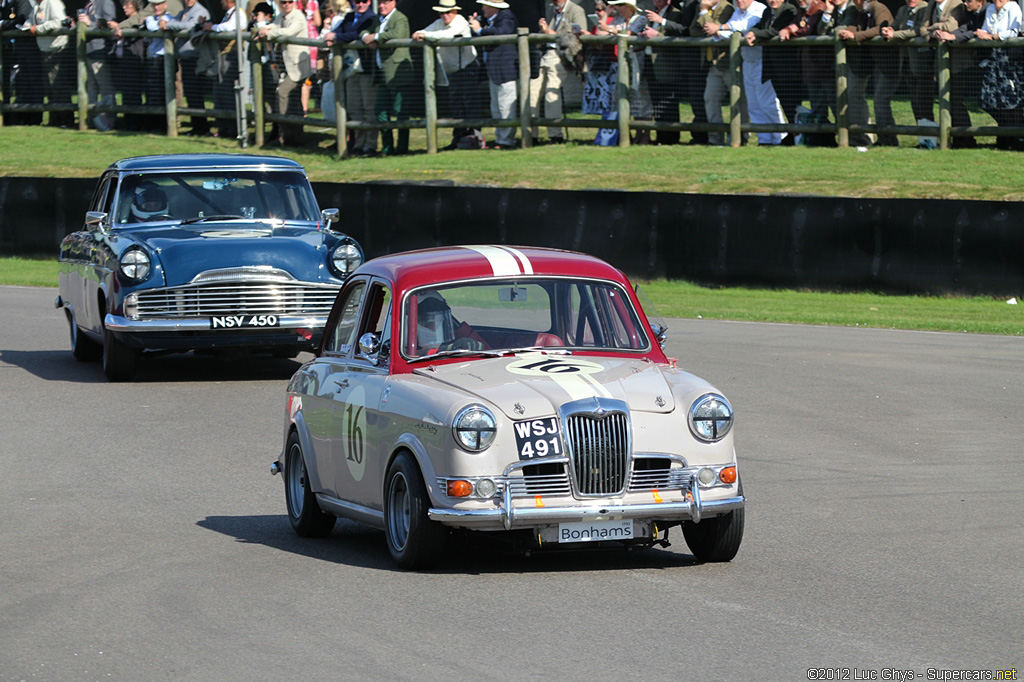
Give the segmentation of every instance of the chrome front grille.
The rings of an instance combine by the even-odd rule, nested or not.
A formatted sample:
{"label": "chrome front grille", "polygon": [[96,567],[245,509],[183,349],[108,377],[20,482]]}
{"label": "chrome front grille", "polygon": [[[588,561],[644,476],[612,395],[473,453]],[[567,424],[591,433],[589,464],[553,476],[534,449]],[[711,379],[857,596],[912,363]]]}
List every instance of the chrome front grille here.
{"label": "chrome front grille", "polygon": [[139,291],[137,317],[141,319],[166,318],[196,318],[227,315],[250,315],[307,316],[326,317],[333,306],[339,287],[334,285],[317,285],[298,282],[219,281],[214,283],[189,285],[178,287]]}
{"label": "chrome front grille", "polygon": [[603,495],[614,495],[623,492],[629,467],[630,443],[630,427],[628,415],[625,411],[608,411],[600,409],[594,411],[567,413],[564,423],[565,432],[578,492],[582,495],[596,496]]}
{"label": "chrome front grille", "polygon": [[521,478],[513,477],[506,479],[506,483],[511,489],[511,493],[513,498],[543,496],[571,496],[571,490],[568,476],[563,471],[562,473],[556,473],[540,475],[526,475]]}
{"label": "chrome front grille", "polygon": [[689,489],[691,471],[680,467],[669,468],[666,464],[665,468],[646,470],[639,470],[635,468],[630,473],[628,487],[628,492],[638,492],[652,490]]}

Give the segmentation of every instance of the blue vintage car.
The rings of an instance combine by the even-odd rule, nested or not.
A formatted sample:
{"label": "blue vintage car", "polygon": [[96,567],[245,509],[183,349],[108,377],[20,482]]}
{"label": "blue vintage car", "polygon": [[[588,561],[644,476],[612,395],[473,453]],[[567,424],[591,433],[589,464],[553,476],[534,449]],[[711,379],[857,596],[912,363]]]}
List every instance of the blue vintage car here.
{"label": "blue vintage car", "polygon": [[337,229],[339,210],[319,208],[304,170],[297,162],[277,157],[227,154],[192,154],[126,158],[111,165],[100,177],[82,229],[63,238],[59,258],[59,295],[54,304],[67,314],[73,355],[81,361],[102,360],[105,376],[112,381],[130,380],[144,351],[211,351],[246,348],[288,357],[316,347],[342,280],[363,262],[363,252],[357,242]]}

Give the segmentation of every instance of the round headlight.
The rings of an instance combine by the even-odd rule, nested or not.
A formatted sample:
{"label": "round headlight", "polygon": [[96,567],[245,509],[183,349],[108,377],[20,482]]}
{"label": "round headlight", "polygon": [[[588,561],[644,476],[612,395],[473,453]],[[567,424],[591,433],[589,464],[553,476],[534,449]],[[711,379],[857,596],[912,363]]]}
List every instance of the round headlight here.
{"label": "round headlight", "polygon": [[331,256],[331,262],[332,268],[337,275],[342,278],[346,277],[363,263],[363,258],[359,249],[354,243],[346,242],[338,246],[333,252]]}
{"label": "round headlight", "polygon": [[463,448],[471,452],[478,452],[487,448],[493,443],[496,432],[496,422],[492,413],[484,407],[476,405],[463,408],[456,416],[453,426],[453,433],[457,443]]}
{"label": "round headlight", "polygon": [[688,418],[690,430],[697,439],[707,442],[714,442],[723,439],[731,428],[733,421],[733,411],[730,404],[724,397],[714,394],[706,394],[695,401],[690,409]]}
{"label": "round headlight", "polygon": [[131,279],[138,280],[145,279],[149,274],[151,267],[151,262],[147,253],[143,250],[139,248],[132,248],[123,253],[120,260],[120,269],[123,275]]}

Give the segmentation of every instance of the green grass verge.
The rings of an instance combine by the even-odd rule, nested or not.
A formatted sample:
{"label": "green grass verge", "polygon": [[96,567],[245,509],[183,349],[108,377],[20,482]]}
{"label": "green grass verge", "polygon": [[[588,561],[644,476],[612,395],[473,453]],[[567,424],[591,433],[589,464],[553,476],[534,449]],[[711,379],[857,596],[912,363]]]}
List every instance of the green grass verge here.
{"label": "green grass verge", "polygon": [[[421,151],[402,157],[337,160],[333,136],[324,129],[307,128],[307,147],[265,152],[302,162],[314,181],[335,182],[404,181],[449,181],[456,184],[555,189],[627,190],[707,194],[769,194],[894,198],[928,198],[1012,201],[1024,201],[1024,174],[1019,173],[1021,154],[991,150],[923,151],[911,147],[873,148],[863,154],[853,149],[743,147],[738,149],[678,146],[606,148],[592,146],[593,131],[570,130],[570,144],[507,152],[481,151],[453,151],[429,155]],[[35,177],[96,177],[110,163],[124,156],[169,153],[241,151],[236,142],[211,138],[171,138],[149,134],[84,132],[36,127],[0,127],[0,175]],[[412,131],[412,149],[425,149],[424,132]],[[916,137],[903,136],[903,145],[916,144]],[[251,146],[246,152],[262,152]]]}
{"label": "green grass verge", "polygon": [[840,293],[782,290],[764,290],[735,287],[725,288],[710,288],[679,281],[657,280],[640,284],[662,316],[672,318],[694,318],[803,324],[1016,335],[1024,335],[1024,303],[1010,306],[1004,298],[978,297],[932,297],[887,295],[871,293]]}
{"label": "green grass verge", "polygon": [[[838,293],[730,288],[709,288],[678,281],[656,280],[640,284],[663,318],[694,318],[862,327],[1017,335],[1024,335],[1024,305],[1008,305],[1004,299],[985,298],[893,296],[865,293]],[[57,283],[57,259],[36,259],[0,257],[0,285],[55,287]]]}

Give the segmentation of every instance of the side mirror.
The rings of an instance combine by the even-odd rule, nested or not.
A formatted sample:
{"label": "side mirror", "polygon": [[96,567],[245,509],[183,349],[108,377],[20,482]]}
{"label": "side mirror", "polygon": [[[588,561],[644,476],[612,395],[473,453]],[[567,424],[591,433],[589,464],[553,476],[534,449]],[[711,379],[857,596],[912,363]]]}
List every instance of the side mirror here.
{"label": "side mirror", "polygon": [[98,211],[89,211],[86,213],[85,224],[89,226],[94,226],[102,223],[107,218],[107,213]]}
{"label": "side mirror", "polygon": [[358,343],[360,354],[370,361],[374,366],[378,366],[384,358],[388,356],[389,349],[388,344],[382,343],[378,335],[374,333],[368,332],[360,337]]}
{"label": "side mirror", "polygon": [[340,213],[338,208],[328,208],[321,211],[321,225],[326,229],[332,229],[329,224],[336,223],[340,220]]}
{"label": "side mirror", "polygon": [[652,321],[651,328],[656,340],[661,348],[664,349],[667,338],[668,328]]}

